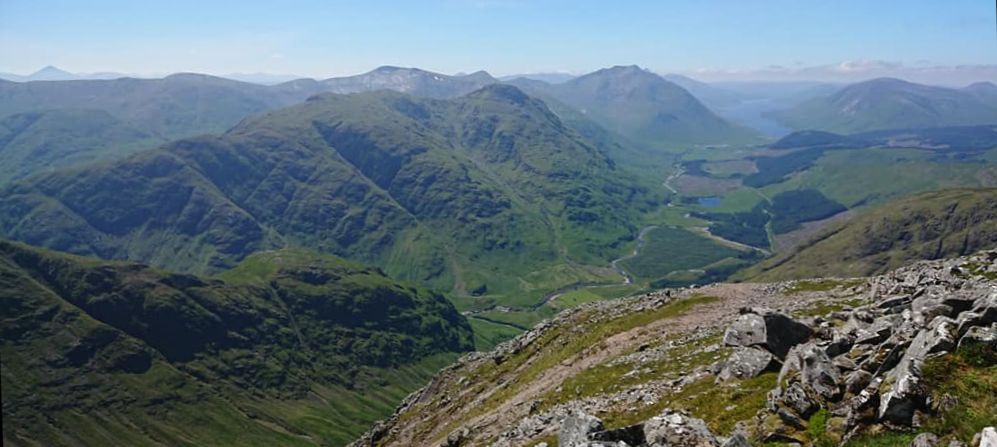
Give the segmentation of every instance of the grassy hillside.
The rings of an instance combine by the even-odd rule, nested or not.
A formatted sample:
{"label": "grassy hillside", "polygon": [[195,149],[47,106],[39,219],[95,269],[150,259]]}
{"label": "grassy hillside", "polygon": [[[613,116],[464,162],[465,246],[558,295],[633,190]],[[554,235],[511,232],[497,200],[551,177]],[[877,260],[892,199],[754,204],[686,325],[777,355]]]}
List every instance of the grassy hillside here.
{"label": "grassy hillside", "polygon": [[0,235],[42,246],[106,258],[135,260],[192,272],[213,272],[230,267],[253,251],[283,246],[306,246],[384,267],[392,276],[421,281],[469,298],[465,305],[485,306],[498,302],[529,307],[545,293],[590,274],[587,265],[604,266],[634,235],[633,217],[645,206],[644,193],[597,148],[561,122],[543,103],[510,86],[494,85],[455,100],[422,99],[387,91],[350,95],[322,95],[296,106],[245,121],[222,136],[187,139],[118,162],[44,176],[9,186],[0,192]]}
{"label": "grassy hillside", "polygon": [[59,109],[45,111],[20,113],[0,119],[0,156],[4,160],[0,165],[0,185],[40,172],[50,172],[59,168],[96,161],[117,158],[161,144],[164,140],[130,125],[101,110],[75,109]]}
{"label": "grassy hillside", "polygon": [[791,252],[760,263],[738,274],[740,278],[761,281],[823,276],[855,277],[880,273],[916,260],[941,258],[967,254],[980,249],[997,246],[997,189],[955,189],[920,194],[881,206],[833,228]]}
{"label": "grassy hillside", "polygon": [[875,130],[992,124],[997,123],[997,104],[992,98],[967,91],[915,84],[897,79],[882,78],[851,85],[829,95],[809,100],[777,115],[780,120],[791,127],[799,129],[813,129],[848,134]]}
{"label": "grassy hillside", "polygon": [[260,253],[214,279],[171,273],[136,264],[107,262],[49,252],[0,240],[0,350],[2,361],[4,445],[344,445],[389,411],[436,370],[473,345],[470,326],[446,299],[419,288],[394,282],[374,269],[336,258],[292,250]]}

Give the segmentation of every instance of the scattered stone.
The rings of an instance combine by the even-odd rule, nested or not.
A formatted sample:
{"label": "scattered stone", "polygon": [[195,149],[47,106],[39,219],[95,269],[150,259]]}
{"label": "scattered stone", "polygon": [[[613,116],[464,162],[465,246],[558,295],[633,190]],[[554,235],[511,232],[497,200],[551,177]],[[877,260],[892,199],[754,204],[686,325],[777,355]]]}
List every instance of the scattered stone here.
{"label": "scattered stone", "polygon": [[666,409],[658,416],[653,417],[645,423],[644,428],[645,439],[648,446],[657,447],[683,446],[706,447],[717,447],[721,446],[716,438],[709,430],[703,420],[691,417],[683,413]]}
{"label": "scattered stone", "polygon": [[921,433],[914,438],[908,447],[933,447],[937,446],[939,442],[939,438],[935,434],[929,433]]}

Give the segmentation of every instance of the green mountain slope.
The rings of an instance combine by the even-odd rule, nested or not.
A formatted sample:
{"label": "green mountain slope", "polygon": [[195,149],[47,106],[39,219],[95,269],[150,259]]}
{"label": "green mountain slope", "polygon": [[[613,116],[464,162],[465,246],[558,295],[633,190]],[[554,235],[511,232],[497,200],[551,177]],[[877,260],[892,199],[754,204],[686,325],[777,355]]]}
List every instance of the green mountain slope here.
{"label": "green mountain slope", "polygon": [[129,125],[101,110],[71,109],[61,109],[36,112],[27,112],[13,115],[0,119],[0,170],[0,185],[39,172],[50,171],[63,167],[100,160],[116,158],[163,143],[163,140]]}
{"label": "green mountain slope", "polygon": [[985,96],[966,91],[916,84],[897,79],[881,78],[851,85],[829,95],[808,100],[784,112],[776,113],[778,118],[791,127],[802,129],[813,129],[848,134],[875,130],[992,124],[997,123],[997,103]]}
{"label": "green mountain slope", "polygon": [[0,351],[2,355],[4,445],[344,445],[376,419],[386,416],[397,403],[438,368],[472,346],[471,330],[465,319],[443,297],[390,280],[374,269],[331,257],[290,250],[260,253],[215,279],[171,273],[136,264],[106,262],[49,252],[0,240]]}
{"label": "green mountain slope", "polygon": [[916,260],[950,257],[967,254],[978,250],[997,246],[997,189],[955,189],[920,194],[881,206],[833,228],[791,252],[760,263],[738,274],[739,278],[761,281],[803,278],[821,276],[855,277],[881,273]]}
{"label": "green mountain slope", "polygon": [[[392,276],[422,281],[463,295],[472,292],[488,295],[480,304],[506,299],[527,306],[548,289],[594,277],[586,264],[603,266],[635,232],[631,219],[641,206],[642,189],[629,185],[627,178],[600,151],[566,126],[539,101],[510,86],[494,85],[455,100],[422,99],[386,91],[352,95],[323,95],[297,106],[245,121],[222,136],[187,139],[113,163],[31,179],[0,190],[0,235],[42,246],[106,258],[137,260],[187,271],[208,272],[228,268],[253,251],[287,245],[301,245],[383,266]],[[533,282],[520,280],[532,274]]]}
{"label": "green mountain slope", "polygon": [[727,122],[709,110],[686,90],[660,76],[635,66],[618,66],[597,71],[559,84],[548,84],[538,81],[527,81],[519,84],[530,92],[541,96],[554,98],[576,109],[604,127],[648,148],[659,149],[686,144],[715,144],[735,142],[755,141],[757,137],[753,132]]}

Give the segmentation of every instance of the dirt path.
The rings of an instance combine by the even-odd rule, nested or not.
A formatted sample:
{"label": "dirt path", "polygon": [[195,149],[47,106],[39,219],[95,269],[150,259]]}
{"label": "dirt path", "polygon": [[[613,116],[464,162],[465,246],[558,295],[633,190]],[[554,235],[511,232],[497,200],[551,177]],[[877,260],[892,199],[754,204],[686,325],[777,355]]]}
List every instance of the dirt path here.
{"label": "dirt path", "polygon": [[[780,309],[788,305],[801,306],[825,297],[820,294],[806,294],[794,295],[794,300],[788,300],[780,293],[774,293],[768,284],[736,284],[716,284],[688,291],[686,295],[699,294],[715,296],[718,300],[696,306],[694,310],[674,318],[666,318],[616,334],[570,358],[547,369],[493,409],[464,423],[461,427],[468,427],[477,441],[492,439],[507,430],[529,414],[531,404],[534,400],[558,387],[567,379],[584,370],[611,360],[634,350],[644,343],[656,343],[671,335],[708,332],[726,327],[738,314],[738,308],[753,306]],[[447,411],[457,417],[479,407],[491,394],[516,383],[515,379],[531,364],[527,362],[516,370],[497,380],[496,385],[487,395],[477,397],[471,402],[459,408],[452,408]],[[450,433],[442,433],[445,423],[433,429],[424,440],[440,441]],[[403,430],[401,439],[407,433]]]}

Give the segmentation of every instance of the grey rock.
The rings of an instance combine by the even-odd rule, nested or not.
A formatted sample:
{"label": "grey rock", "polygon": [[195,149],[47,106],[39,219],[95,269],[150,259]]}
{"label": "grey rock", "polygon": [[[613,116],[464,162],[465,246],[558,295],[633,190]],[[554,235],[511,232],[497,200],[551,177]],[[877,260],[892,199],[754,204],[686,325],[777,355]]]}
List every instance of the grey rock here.
{"label": "grey rock", "polygon": [[723,339],[723,343],[727,346],[740,347],[761,346],[766,343],[767,332],[764,320],[761,315],[753,313],[742,313],[735,321],[725,332]]}
{"label": "grey rock", "polygon": [[870,372],[863,370],[856,370],[849,373],[844,380],[845,386],[847,391],[853,394],[857,394],[863,390],[872,380],[873,376]]}
{"label": "grey rock", "polygon": [[717,381],[726,381],[732,379],[741,379],[755,377],[766,371],[775,369],[778,364],[774,357],[771,353],[759,349],[744,347],[739,347],[730,356],[724,364],[717,377]]}
{"label": "grey rock", "polygon": [[[787,406],[793,410],[802,418],[807,418],[819,409],[819,404],[807,394],[805,387],[798,382],[793,382],[786,387],[781,397],[781,401]],[[790,423],[795,421],[786,421]]]}
{"label": "grey rock", "polygon": [[981,432],[978,447],[997,447],[997,429],[994,427],[985,427]]}
{"label": "grey rock", "polygon": [[722,445],[722,447],[751,447],[745,436],[739,433],[736,433],[725,441]]}
{"label": "grey rock", "polygon": [[788,353],[779,375],[779,383],[793,382],[794,377],[798,379],[805,389],[811,390],[817,395],[825,399],[834,399],[840,394],[840,385],[841,381],[838,371],[825,351],[813,343],[806,343],[795,347]]}
{"label": "grey rock", "polygon": [[905,352],[898,365],[886,375],[884,386],[888,387],[881,397],[879,412],[879,418],[898,424],[910,426],[913,420],[914,411],[924,407],[927,393],[922,383],[920,369],[924,361],[929,355],[948,350],[955,346],[956,325],[954,320],[946,317],[940,317],[933,320],[930,326],[919,332]]}
{"label": "grey rock", "polygon": [[956,319],[957,331],[959,337],[963,337],[970,328],[983,325],[983,314],[971,311],[966,311],[958,315]]}
{"label": "grey rock", "polygon": [[915,437],[909,445],[909,447],[936,447],[939,443],[939,438],[935,434],[929,433],[921,433]]}
{"label": "grey rock", "polygon": [[858,330],[856,334],[855,344],[878,344],[884,341],[891,335],[893,327],[895,323],[895,318],[890,316],[886,316],[878,318],[871,324],[867,327]]}
{"label": "grey rock", "polygon": [[644,424],[637,424],[626,427],[598,432],[592,434],[591,439],[595,441],[599,441],[613,445],[636,446],[640,446],[646,443],[644,432]]}
{"label": "grey rock", "polygon": [[856,338],[845,334],[839,334],[835,333],[831,341],[824,345],[825,352],[831,357],[836,357],[849,351],[849,350],[853,345]]}
{"label": "grey rock", "polygon": [[959,339],[958,346],[960,347],[974,345],[981,345],[988,346],[992,349],[997,349],[997,323],[989,327],[977,326],[969,328],[963,336]]}
{"label": "grey rock", "polygon": [[950,316],[953,312],[953,307],[943,304],[941,299],[928,296],[922,296],[915,299],[911,304],[911,318],[916,325],[923,326],[929,324],[935,317],[942,316]]}
{"label": "grey rock", "polygon": [[762,309],[742,309],[742,315],[726,330],[723,341],[725,345],[747,347],[760,345],[780,359],[784,358],[791,347],[807,340],[813,332],[810,327],[791,318],[781,313]]}
{"label": "grey rock", "polygon": [[593,434],[604,430],[601,420],[588,414],[579,412],[572,414],[565,418],[561,425],[558,435],[558,445],[569,447],[588,447],[591,443]]}
{"label": "grey rock", "polygon": [[644,426],[645,438],[648,446],[655,447],[687,446],[692,447],[717,447],[721,446],[716,438],[709,430],[703,420],[691,417],[685,414],[665,409],[663,413],[648,420]]}
{"label": "grey rock", "polygon": [[858,369],[858,365],[856,364],[854,360],[847,356],[837,356],[832,361],[833,365],[841,371],[853,371]]}

